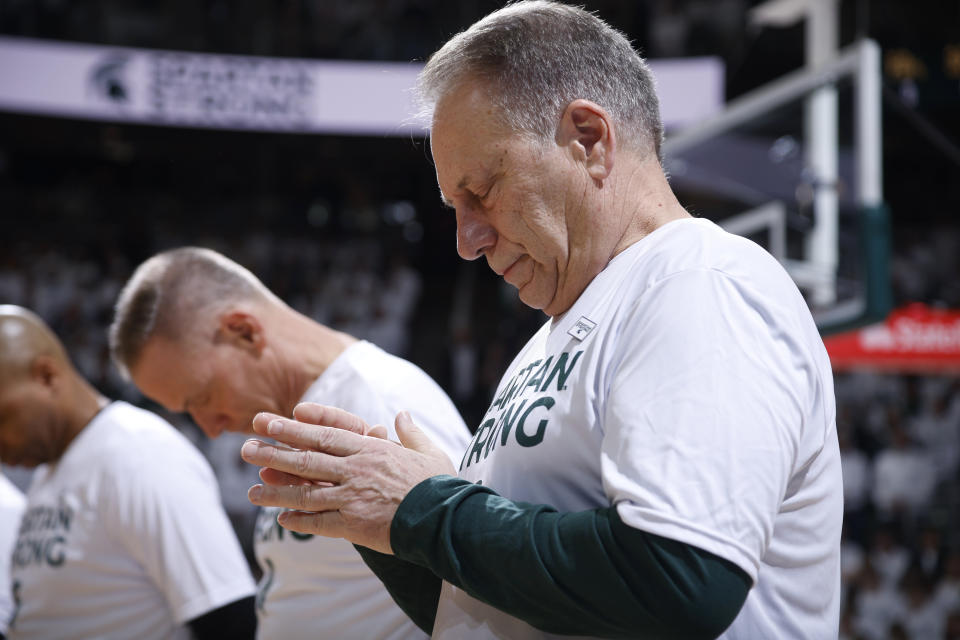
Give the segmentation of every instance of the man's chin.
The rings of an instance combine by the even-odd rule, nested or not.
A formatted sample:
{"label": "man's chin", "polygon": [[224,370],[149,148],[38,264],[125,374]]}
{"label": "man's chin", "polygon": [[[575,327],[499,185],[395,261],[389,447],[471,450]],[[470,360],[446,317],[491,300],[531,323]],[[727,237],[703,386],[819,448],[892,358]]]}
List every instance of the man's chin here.
{"label": "man's chin", "polygon": [[555,295],[539,290],[534,287],[532,281],[518,287],[518,296],[525,305],[531,308],[539,310],[548,315],[559,315],[550,312],[550,309],[556,305],[558,301]]}
{"label": "man's chin", "polygon": [[522,303],[530,308],[539,310],[546,313],[546,308],[549,304],[549,301],[544,301],[541,299],[530,296],[525,296],[521,294],[519,297]]}

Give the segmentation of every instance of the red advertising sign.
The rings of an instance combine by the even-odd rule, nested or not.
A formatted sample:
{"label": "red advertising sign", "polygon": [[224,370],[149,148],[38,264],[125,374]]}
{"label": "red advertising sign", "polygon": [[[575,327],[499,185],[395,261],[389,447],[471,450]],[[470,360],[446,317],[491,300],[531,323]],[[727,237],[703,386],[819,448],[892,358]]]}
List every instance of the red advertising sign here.
{"label": "red advertising sign", "polygon": [[922,304],[913,304],[893,311],[884,322],[868,326],[857,330],[828,337],[824,341],[834,370],[867,369],[909,373],[960,373],[960,310],[944,310],[931,308]]}

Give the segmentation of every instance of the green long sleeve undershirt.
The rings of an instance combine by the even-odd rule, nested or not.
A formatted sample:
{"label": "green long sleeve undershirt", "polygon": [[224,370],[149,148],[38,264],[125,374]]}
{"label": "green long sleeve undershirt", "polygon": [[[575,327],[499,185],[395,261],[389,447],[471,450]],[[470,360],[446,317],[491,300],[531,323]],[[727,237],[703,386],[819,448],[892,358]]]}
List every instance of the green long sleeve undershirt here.
{"label": "green long sleeve undershirt", "polygon": [[615,638],[716,638],[739,613],[752,583],[746,573],[734,564],[695,547],[638,530],[623,523],[614,507],[562,514],[549,506],[509,501],[488,488],[449,476],[437,476],[419,483],[402,501],[391,525],[392,556],[357,547],[365,561],[384,583],[393,598],[420,628],[432,632],[442,578],[486,603],[549,633]]}

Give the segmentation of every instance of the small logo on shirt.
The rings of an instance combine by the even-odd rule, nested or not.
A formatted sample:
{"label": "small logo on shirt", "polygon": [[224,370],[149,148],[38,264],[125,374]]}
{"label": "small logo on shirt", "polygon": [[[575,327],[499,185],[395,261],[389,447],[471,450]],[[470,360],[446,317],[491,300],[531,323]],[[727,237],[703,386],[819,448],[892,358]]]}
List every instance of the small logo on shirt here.
{"label": "small logo on shirt", "polygon": [[591,333],[596,326],[596,323],[583,316],[582,315],[568,332],[569,335],[574,338],[581,341]]}

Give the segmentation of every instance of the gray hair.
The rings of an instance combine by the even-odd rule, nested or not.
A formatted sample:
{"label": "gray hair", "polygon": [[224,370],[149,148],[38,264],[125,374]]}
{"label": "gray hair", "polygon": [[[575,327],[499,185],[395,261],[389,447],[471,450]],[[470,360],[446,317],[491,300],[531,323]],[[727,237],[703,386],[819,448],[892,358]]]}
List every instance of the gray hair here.
{"label": "gray hair", "polygon": [[427,118],[442,98],[468,80],[478,80],[489,85],[494,103],[501,108],[508,123],[513,128],[543,142],[552,141],[564,110],[575,98],[591,100],[611,113],[622,144],[642,153],[653,152],[659,158],[663,132],[653,78],[648,67],[623,34],[584,9],[544,0],[526,0],[511,4],[487,16],[453,37],[428,60],[418,79],[418,92],[423,106],[422,115]]}
{"label": "gray hair", "polygon": [[123,375],[129,378],[131,368],[135,366],[146,343],[154,336],[175,340],[189,340],[193,335],[189,329],[200,325],[199,320],[240,301],[280,301],[250,271],[213,250],[195,247],[185,247],[159,253],[139,266],[124,287],[116,304],[114,318],[109,330],[109,342],[112,359]]}

